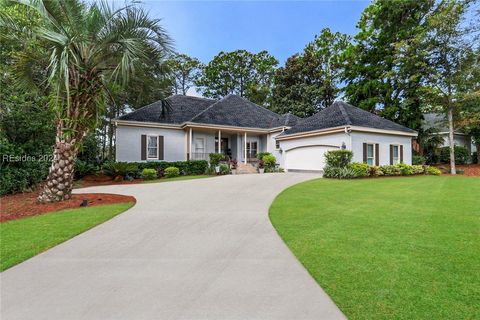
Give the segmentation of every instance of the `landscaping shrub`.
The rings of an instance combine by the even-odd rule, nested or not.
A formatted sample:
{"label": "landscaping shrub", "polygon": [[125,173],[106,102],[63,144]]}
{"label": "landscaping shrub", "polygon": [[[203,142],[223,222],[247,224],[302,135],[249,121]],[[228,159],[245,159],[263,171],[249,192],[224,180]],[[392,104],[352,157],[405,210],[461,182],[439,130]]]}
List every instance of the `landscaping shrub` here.
{"label": "landscaping shrub", "polygon": [[171,178],[178,177],[180,175],[180,171],[179,168],[175,167],[168,167],[164,170],[164,174],[166,178]]}
{"label": "landscaping shrub", "polygon": [[275,156],[271,155],[272,154],[267,154],[266,156],[265,154],[261,160],[262,161],[263,161],[265,168],[268,169],[275,168],[276,163],[276,159]]}
{"label": "landscaping shrub", "polygon": [[[455,146],[454,148],[455,160],[456,164],[467,164],[469,159],[469,153],[467,148],[459,146]],[[440,151],[440,155],[439,157],[440,163],[449,163],[450,161],[450,148],[448,147],[442,147]]]}
{"label": "landscaping shrub", "polygon": [[355,162],[350,165],[350,167],[355,173],[357,178],[358,177],[366,177],[370,175],[371,173],[371,169],[369,165],[365,163]]}
{"label": "landscaping shrub", "polygon": [[205,160],[192,160],[188,161],[181,161],[173,162],[159,161],[137,162],[132,162],[139,168],[139,172],[145,168],[157,170],[157,177],[163,177],[163,171],[168,167],[175,167],[179,168],[180,172],[187,175],[195,175],[204,174],[207,170],[208,166],[208,162]]}
{"label": "landscaping shrub", "polygon": [[395,165],[400,170],[400,174],[406,176],[411,175],[413,174],[413,170],[411,165],[406,164],[402,163]]}
{"label": "landscaping shrub", "polygon": [[225,159],[225,155],[220,153],[211,153],[209,156],[210,161],[210,165],[213,167],[215,167],[219,165],[220,161],[226,160]]}
{"label": "landscaping shrub", "polygon": [[148,169],[146,168],[141,171],[141,177],[146,180],[152,180],[157,178],[157,170],[153,169]]}
{"label": "landscaping shrub", "polygon": [[94,174],[98,171],[99,171],[99,167],[87,162],[77,158],[75,161],[75,165],[74,170],[75,178],[79,179],[87,175]]}
{"label": "landscaping shrub", "polygon": [[425,172],[429,175],[440,175],[441,173],[441,172],[438,168],[431,166],[427,166]]}
{"label": "landscaping shrub", "polygon": [[356,172],[351,168],[349,167],[325,167],[323,176],[326,178],[347,179],[357,178]]}
{"label": "landscaping shrub", "polygon": [[136,163],[120,162],[105,162],[102,167],[103,173],[107,175],[115,178],[117,177],[121,177],[125,178],[128,175],[132,176],[136,176],[138,174],[139,170],[139,169]]}
{"label": "landscaping shrub", "polygon": [[273,155],[269,152],[261,152],[257,154],[257,158],[260,160],[263,160],[263,157],[271,155]]}
{"label": "landscaping shrub", "polygon": [[396,165],[385,165],[379,167],[382,172],[383,172],[385,176],[392,176],[401,175],[401,168]]}
{"label": "landscaping shrub", "polygon": [[425,173],[425,169],[423,165],[414,165],[410,166],[412,167],[412,174],[414,175],[423,174]]}
{"label": "landscaping shrub", "polygon": [[337,167],[342,168],[347,167],[350,163],[353,157],[353,152],[349,150],[331,150],[333,151],[328,151],[325,153],[326,165],[328,167]]}
{"label": "landscaping shrub", "polygon": [[420,155],[416,154],[412,156],[412,164],[415,165],[423,165],[424,161],[424,157]]}
{"label": "landscaping shrub", "polygon": [[219,173],[223,175],[229,174],[230,172],[229,166],[225,164],[220,164],[220,169]]}

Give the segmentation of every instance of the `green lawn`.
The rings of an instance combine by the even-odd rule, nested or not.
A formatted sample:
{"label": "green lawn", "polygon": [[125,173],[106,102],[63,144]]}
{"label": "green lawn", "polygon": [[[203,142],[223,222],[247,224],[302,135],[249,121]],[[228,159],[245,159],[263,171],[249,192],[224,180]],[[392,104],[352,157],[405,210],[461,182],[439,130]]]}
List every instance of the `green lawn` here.
{"label": "green lawn", "polygon": [[319,179],[299,184],[288,189],[279,195],[270,208],[270,218],[281,237],[314,278],[336,303],[349,319],[480,319],[480,179],[471,177],[450,177],[423,176],[415,177],[350,180]]}
{"label": "green lawn", "polygon": [[115,216],[133,206],[133,203],[118,204],[97,206],[92,207],[66,210],[11,221],[0,224],[0,250],[1,256],[0,267],[0,271],[7,269],[48,249],[73,237]]}

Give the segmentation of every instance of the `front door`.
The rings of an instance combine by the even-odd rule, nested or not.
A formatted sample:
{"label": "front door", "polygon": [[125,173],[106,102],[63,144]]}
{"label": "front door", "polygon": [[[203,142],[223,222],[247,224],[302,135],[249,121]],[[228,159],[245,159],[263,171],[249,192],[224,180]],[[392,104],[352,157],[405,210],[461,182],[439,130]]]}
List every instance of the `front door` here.
{"label": "front door", "polygon": [[[220,152],[224,154],[228,154],[229,149],[228,148],[228,138],[221,138],[220,150],[221,150]],[[218,147],[218,137],[215,137],[215,148],[217,151]]]}
{"label": "front door", "polygon": [[258,145],[257,141],[247,141],[247,159],[249,159],[256,158],[258,149]]}

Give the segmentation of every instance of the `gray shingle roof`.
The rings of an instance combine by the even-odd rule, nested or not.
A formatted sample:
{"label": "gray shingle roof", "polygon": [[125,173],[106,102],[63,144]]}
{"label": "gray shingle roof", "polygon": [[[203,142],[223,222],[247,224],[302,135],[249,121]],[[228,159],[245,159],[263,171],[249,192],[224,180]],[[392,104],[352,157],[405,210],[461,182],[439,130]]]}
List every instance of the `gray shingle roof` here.
{"label": "gray shingle roof", "polygon": [[166,112],[162,113],[162,102],[158,101],[122,116],[117,119],[124,120],[146,122],[153,122],[173,124],[179,124],[188,121],[198,114],[206,109],[215,102],[215,100],[203,98],[181,95],[174,95],[166,99],[171,108]]}
{"label": "gray shingle roof", "polygon": [[286,135],[330,128],[350,125],[364,127],[387,130],[393,130],[411,133],[415,133],[415,131],[396,123],[359,108],[350,105],[342,101],[336,101],[329,107],[319,112],[308,118],[303,119],[290,129],[286,131],[282,134]]}
{"label": "gray shingle roof", "polygon": [[193,118],[191,122],[206,124],[223,125],[240,127],[261,128],[267,129],[273,127],[278,123],[281,116],[267,109],[257,105],[241,97],[234,95],[229,95],[209,106],[206,110],[205,110]]}

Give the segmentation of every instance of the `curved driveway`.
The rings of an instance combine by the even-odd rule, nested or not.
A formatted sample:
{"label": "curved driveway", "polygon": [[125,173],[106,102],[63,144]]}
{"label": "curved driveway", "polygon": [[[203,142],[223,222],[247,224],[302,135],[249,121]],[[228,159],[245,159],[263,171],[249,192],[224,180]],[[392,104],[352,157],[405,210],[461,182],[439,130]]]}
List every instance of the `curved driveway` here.
{"label": "curved driveway", "polygon": [[186,181],[151,184],[107,186],[76,190],[76,192],[105,192],[134,195],[138,200],[135,207],[105,223],[2,273],[1,278],[1,319],[46,319],[50,320],[89,319],[203,319],[207,320],[250,319],[344,319],[343,315],[283,243],[270,223],[267,212],[270,204],[280,191],[293,184],[316,177],[308,174],[264,174],[260,175],[237,175]]}

